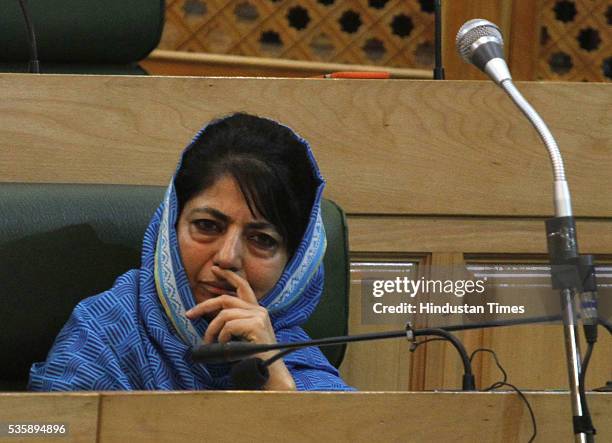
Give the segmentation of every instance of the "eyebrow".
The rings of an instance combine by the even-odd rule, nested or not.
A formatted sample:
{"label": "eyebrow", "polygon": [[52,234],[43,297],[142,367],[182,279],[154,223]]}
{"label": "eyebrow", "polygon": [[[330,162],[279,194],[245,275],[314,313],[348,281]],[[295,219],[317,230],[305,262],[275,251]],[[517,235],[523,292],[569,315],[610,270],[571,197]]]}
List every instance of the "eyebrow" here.
{"label": "eyebrow", "polygon": [[[188,213],[191,215],[198,213],[203,213],[208,214],[220,220],[225,223],[229,223],[233,220],[229,216],[222,212],[217,209],[206,206],[195,208]],[[268,222],[264,221],[255,221],[246,225],[252,229],[272,229],[278,232],[278,229],[272,224]]]}

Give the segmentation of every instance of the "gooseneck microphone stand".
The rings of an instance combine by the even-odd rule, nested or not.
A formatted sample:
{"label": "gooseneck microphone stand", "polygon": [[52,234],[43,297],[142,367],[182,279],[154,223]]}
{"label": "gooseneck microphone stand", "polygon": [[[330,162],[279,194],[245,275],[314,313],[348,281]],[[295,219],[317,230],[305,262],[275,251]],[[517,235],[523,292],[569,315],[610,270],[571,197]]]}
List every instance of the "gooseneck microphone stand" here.
{"label": "gooseneck microphone stand", "polygon": [[586,398],[581,395],[580,379],[582,372],[580,346],[578,332],[578,321],[575,309],[577,292],[583,292],[581,262],[578,250],[575,221],[573,216],[570,193],[563,162],[557,143],[547,126],[539,115],[516,88],[510,78],[501,81],[500,86],[510,97],[536,130],[545,145],[552,163],[554,178],[554,199],[555,217],[546,221],[547,247],[551,266],[552,288],[560,291],[560,297],[567,365],[572,404],[574,433],[577,442],[593,441],[594,429],[586,403]]}
{"label": "gooseneck microphone stand", "polygon": [[579,258],[575,222],[572,211],[569,189],[565,176],[563,161],[556,142],[545,123],[515,87],[510,79],[501,82],[500,86],[504,89],[534,127],[547,148],[553,166],[554,180],[554,197],[555,217],[546,221],[547,244],[550,263],[553,289],[560,290],[560,296],[567,364],[570,386],[576,441],[586,442],[589,429],[592,425],[590,417],[585,415],[585,407],[580,392],[581,356],[577,330],[578,323],[575,308],[576,303],[575,296],[577,291],[582,292],[582,284],[577,266]]}
{"label": "gooseneck microphone stand", "polygon": [[[552,288],[560,290],[560,295],[566,354],[573,413],[573,426],[576,441],[586,443],[594,440],[595,433],[586,402],[586,396],[582,394],[584,390],[584,374],[581,367],[581,356],[578,338],[578,323],[575,308],[577,292],[586,293],[595,292],[593,267],[589,257],[579,257],[575,223],[572,211],[570,194],[562,158],[556,142],[546,124],[513,84],[510,73],[503,57],[503,40],[499,28],[491,22],[481,19],[473,19],[463,25],[457,35],[457,49],[464,60],[475,65],[490,76],[508,95],[533,126],[544,143],[551,159],[554,177],[554,199],[555,217],[546,221],[547,246],[551,265]],[[589,348],[589,356],[596,338],[596,302],[594,296],[583,301],[583,320]],[[587,284],[588,277],[593,277],[593,283]]]}

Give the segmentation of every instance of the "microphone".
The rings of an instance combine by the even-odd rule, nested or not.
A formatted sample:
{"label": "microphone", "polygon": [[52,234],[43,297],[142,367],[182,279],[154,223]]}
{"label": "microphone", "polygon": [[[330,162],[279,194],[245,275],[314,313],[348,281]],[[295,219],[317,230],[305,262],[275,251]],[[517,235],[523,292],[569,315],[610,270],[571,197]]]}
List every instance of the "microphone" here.
{"label": "microphone", "polygon": [[578,250],[575,222],[572,210],[570,194],[562,158],[555,139],[545,123],[534,109],[513,84],[511,76],[503,55],[503,39],[498,26],[484,19],[468,20],[459,30],[456,39],[457,49],[464,61],[473,64],[488,75],[495,83],[503,89],[535,128],[547,149],[552,163],[554,178],[554,194],[555,217],[546,221],[547,244],[551,266],[552,288],[560,290],[564,328],[565,344],[572,403],[574,432],[575,436],[581,440],[592,438],[595,432],[591,419],[584,393],[584,380],[588,358],[581,364],[580,357],[580,350],[575,328],[577,318],[574,309],[576,291],[584,292],[582,299],[582,306],[585,331],[589,342],[588,357],[596,338],[597,317],[596,308],[596,297],[589,281],[587,286],[592,290],[583,291],[583,282],[580,275],[585,275],[584,269],[590,267],[586,261],[581,262]]}
{"label": "microphone", "polygon": [[556,142],[547,126],[535,110],[515,87],[503,54],[503,40],[500,30],[495,24],[483,19],[473,19],[468,21],[459,29],[456,40],[457,49],[464,61],[474,65],[489,75],[492,80],[506,92],[535,128],[547,148],[553,166],[554,182],[554,194],[555,212],[557,217],[573,217],[569,189],[566,179],[563,161]]}
{"label": "microphone", "polygon": [[269,372],[268,367],[271,362],[269,361],[264,361],[259,358],[247,358],[235,364],[231,370],[231,378],[233,383],[236,388],[244,390],[260,389],[265,385],[269,378]]}
{"label": "microphone", "polygon": [[253,357],[242,360],[233,365],[230,373],[232,381],[235,387],[243,390],[262,389],[269,379],[269,370],[268,368],[271,364],[297,349],[297,347],[291,347],[278,353],[264,361],[257,357]]}
{"label": "microphone", "polygon": [[467,63],[473,64],[486,74],[499,85],[505,80],[511,80],[511,75],[504,59],[503,46],[503,40],[500,29],[494,24],[484,19],[473,19],[466,22],[459,30],[456,37],[456,45],[460,55]]}
{"label": "microphone", "polygon": [[[199,363],[216,363],[236,361],[241,360],[233,366],[231,375],[235,386],[245,389],[259,389],[266,383],[268,375],[267,367],[278,359],[297,349],[312,346],[326,346],[345,343],[393,338],[406,337],[413,342],[417,336],[439,336],[449,341],[458,352],[463,363],[464,371],[461,388],[465,391],[475,391],[475,380],[468,355],[462,343],[447,330],[434,328],[414,329],[408,323],[405,330],[334,337],[292,343],[258,344],[246,342],[231,342],[196,346],[192,348],[191,353],[192,360]],[[272,350],[283,350],[272,357],[264,361],[258,358],[243,359],[252,355]]]}
{"label": "microphone", "polygon": [[272,350],[278,349],[277,345],[254,344],[254,343],[238,341],[230,341],[226,343],[215,343],[207,345],[201,345],[193,347],[191,351],[191,356],[193,360],[197,362],[214,363],[221,363],[237,361],[255,354],[265,352]]}

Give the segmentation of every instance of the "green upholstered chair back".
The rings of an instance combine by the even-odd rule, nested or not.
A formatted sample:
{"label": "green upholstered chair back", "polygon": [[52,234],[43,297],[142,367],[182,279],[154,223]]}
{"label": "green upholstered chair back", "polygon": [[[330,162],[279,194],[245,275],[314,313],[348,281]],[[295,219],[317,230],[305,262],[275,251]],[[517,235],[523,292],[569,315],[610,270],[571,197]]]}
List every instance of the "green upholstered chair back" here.
{"label": "green upholstered chair back", "polygon": [[[164,22],[165,0],[29,0],[27,4],[36,34],[41,73],[52,73],[141,74],[146,73],[135,63],[145,57],[159,44]],[[17,0],[5,0],[0,2],[0,70],[7,72],[27,72],[27,62],[29,58],[28,36],[23,15]]]}
{"label": "green upholstered chair back", "polygon": [[[78,302],[84,298],[109,289],[120,274],[140,266],[140,250],[145,229],[163,197],[164,188],[148,186],[48,184],[13,184],[1,183],[0,188],[0,348],[2,354],[0,369],[0,390],[25,390],[30,364],[45,359],[54,339]],[[304,329],[314,338],[346,334],[347,329],[348,253],[346,224],[342,209],[326,199],[323,203],[323,217],[328,239],[328,246],[324,261],[326,276],[323,299]],[[344,346],[321,348],[332,363],[338,368],[344,355]]]}

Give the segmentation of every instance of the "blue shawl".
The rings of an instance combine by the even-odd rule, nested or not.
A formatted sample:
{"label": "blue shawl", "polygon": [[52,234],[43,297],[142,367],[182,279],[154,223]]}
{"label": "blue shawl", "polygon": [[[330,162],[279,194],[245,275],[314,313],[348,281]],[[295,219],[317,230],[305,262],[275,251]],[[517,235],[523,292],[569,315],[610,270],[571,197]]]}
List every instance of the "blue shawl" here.
{"label": "blue shawl", "polygon": [[[140,269],[129,271],[118,278],[110,290],[86,299],[79,303],[56,339],[46,361],[34,364],[30,372],[29,389],[35,391],[101,390],[183,390],[232,389],[229,364],[197,364],[189,357],[192,346],[200,343],[208,324],[205,319],[189,320],[184,313],[195,305],[191,289],[181,261],[176,232],[177,202],[173,177],[168,187],[163,201],[155,213],[144,235]],[[307,142],[296,135],[306,149],[319,184],[306,231],[298,247],[275,286],[259,303],[268,309],[278,343],[305,340],[309,338],[300,326],[308,319],[318,303],[322,293],[324,273],[322,263],[326,242],[320,207],[324,183]],[[294,379],[298,390],[351,390],[339,377],[337,371],[315,346],[293,352],[283,359]],[[205,136],[205,127],[193,139]]]}

